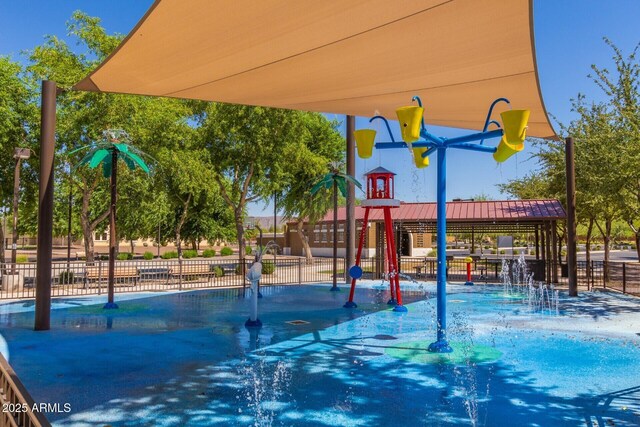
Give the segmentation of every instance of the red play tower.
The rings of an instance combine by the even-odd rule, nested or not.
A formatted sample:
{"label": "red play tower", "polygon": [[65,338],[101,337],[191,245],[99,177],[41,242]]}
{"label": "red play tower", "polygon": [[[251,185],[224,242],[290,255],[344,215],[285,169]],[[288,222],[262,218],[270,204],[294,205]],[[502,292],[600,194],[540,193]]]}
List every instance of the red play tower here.
{"label": "red play tower", "polygon": [[367,199],[361,205],[365,210],[356,259],[356,264],[350,268],[349,273],[352,278],[349,299],[345,304],[344,308],[353,308],[357,306],[353,299],[357,279],[363,276],[360,264],[365,235],[368,225],[369,214],[371,209],[383,209],[384,217],[386,241],[387,274],[389,279],[391,298],[388,303],[395,305],[394,312],[406,312],[407,310],[402,303],[397,264],[397,258],[391,213],[391,208],[396,208],[400,206],[400,202],[394,199],[394,178],[395,174],[382,167],[378,167],[365,174],[367,181]]}

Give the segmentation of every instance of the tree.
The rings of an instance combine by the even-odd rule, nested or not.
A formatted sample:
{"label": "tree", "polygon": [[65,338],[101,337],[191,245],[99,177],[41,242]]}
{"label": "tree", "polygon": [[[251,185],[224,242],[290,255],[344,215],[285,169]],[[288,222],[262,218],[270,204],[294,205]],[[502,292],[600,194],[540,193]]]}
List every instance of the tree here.
{"label": "tree", "polygon": [[[37,110],[34,100],[34,92],[32,83],[26,77],[21,66],[4,56],[0,56],[0,206],[3,210],[3,215],[6,215],[6,210],[13,193],[13,181],[15,162],[12,157],[15,147],[34,147],[34,136],[29,132],[33,128],[37,117]],[[4,229],[0,224],[0,264],[5,262],[4,246],[5,242]],[[25,173],[22,180],[23,187],[36,182],[30,179],[30,175]]]}
{"label": "tree", "polygon": [[212,171],[222,198],[233,213],[240,260],[244,260],[245,250],[244,233],[244,219],[248,203],[270,196],[274,188],[278,188],[277,181],[288,174],[286,170],[291,167],[291,159],[284,154],[289,152],[288,147],[295,145],[303,131],[302,113],[288,110],[225,104],[210,104],[200,122],[200,130],[202,139],[210,154]]}
{"label": "tree", "polygon": [[[30,54],[29,74],[35,79],[52,79],[65,91],[58,96],[57,133],[57,157],[65,159],[66,163],[75,164],[80,161],[79,154],[68,154],[78,147],[99,139],[105,129],[115,128],[124,129],[136,143],[139,148],[152,156],[164,146],[179,146],[186,137],[194,136],[188,121],[203,108],[199,102],[126,95],[82,92],[68,90],[97,66],[114,50],[122,39],[122,35],[108,35],[101,26],[99,18],[91,17],[81,12],[75,12],[67,25],[69,33],[77,39],[83,53],[75,52],[64,42],[53,36],[48,36],[43,44],[35,48]],[[108,190],[98,172],[86,168],[74,174],[71,183],[75,199],[81,201],[74,205],[74,219],[79,219],[84,241],[87,261],[92,262],[94,253],[93,234],[101,226],[110,213],[106,202]],[[149,223],[164,215],[161,204],[155,205],[146,198],[146,202],[152,209],[144,220],[133,224],[135,203],[125,203],[119,209],[124,220],[127,239],[148,234]],[[55,199],[65,204],[56,206],[56,212],[66,212],[68,187],[62,176],[66,175],[64,163],[59,163],[56,172]],[[141,192],[136,193],[124,193],[123,198],[145,197]],[[34,218],[37,206],[31,206]],[[57,225],[61,216],[57,215],[54,221]],[[63,230],[56,226],[55,230]]]}
{"label": "tree", "polygon": [[209,157],[207,150],[194,147],[180,150],[165,148],[159,151],[157,157],[159,165],[159,179],[164,187],[169,200],[170,214],[168,220],[177,248],[180,267],[182,259],[182,241],[184,237],[182,231],[187,221],[193,213],[192,209],[194,205],[206,202],[202,199],[209,199],[213,197],[211,193],[214,180],[214,174],[208,161]]}
{"label": "tree", "polygon": [[151,171],[143,159],[144,153],[129,144],[129,136],[123,130],[108,130],[104,132],[102,141],[87,147],[80,148],[74,151],[83,151],[88,148],[89,152],[83,157],[78,166],[88,165],[90,169],[95,169],[98,165],[102,165],[103,176],[110,179],[109,230],[110,235],[109,240],[110,245],[109,260],[108,291],[108,303],[103,307],[108,309],[119,308],[114,302],[114,287],[115,261],[119,239],[117,231],[116,213],[117,191],[118,160],[123,160],[127,167],[131,170],[139,168],[148,174]]}
{"label": "tree", "polygon": [[304,123],[304,129],[296,144],[289,146],[284,154],[289,161],[290,166],[286,170],[285,182],[279,204],[282,209],[285,218],[296,222],[296,231],[301,240],[307,262],[312,262],[312,254],[309,242],[309,238],[304,227],[305,222],[312,225],[322,218],[331,207],[331,198],[325,197],[311,197],[309,190],[319,177],[329,172],[329,165],[333,162],[343,161],[345,143],[344,139],[337,130],[339,123],[335,121],[328,121],[322,115],[307,113],[302,116]]}
{"label": "tree", "polygon": [[322,188],[327,189],[332,188],[333,194],[333,283],[332,290],[338,290],[337,285],[337,239],[338,221],[337,217],[338,205],[338,189],[344,198],[347,196],[347,183],[350,182],[361,189],[361,184],[354,178],[347,174],[340,172],[340,165],[334,163],[331,167],[331,171],[323,176],[310,190],[312,196],[316,195]]}
{"label": "tree", "polygon": [[592,65],[593,74],[592,79],[604,92],[609,97],[608,110],[611,115],[609,122],[611,135],[615,140],[615,149],[619,154],[615,169],[620,178],[617,204],[621,217],[627,224],[634,234],[638,260],[640,256],[640,171],[638,167],[640,159],[640,64],[637,57],[640,42],[626,58],[621,50],[614,45],[609,39],[605,38],[605,42],[612,48],[615,69],[612,73],[607,69]]}
{"label": "tree", "polygon": [[[611,42],[604,39],[613,48],[617,74],[614,78],[608,70],[592,65],[595,75],[591,77],[610,99],[605,103],[588,103],[583,95],[579,94],[572,102],[572,108],[579,116],[567,125],[560,124],[561,134],[574,136],[576,147],[576,187],[578,220],[587,225],[587,273],[589,277],[590,245],[594,224],[604,239],[605,256],[605,281],[608,276],[608,262],[614,221],[623,217],[636,236],[636,242],[640,241],[636,219],[640,214],[640,173],[637,166],[639,160],[640,140],[638,133],[640,118],[640,98],[638,91],[640,68],[636,61],[637,47],[627,59]],[[564,200],[564,144],[560,141],[552,141],[538,145],[539,151],[534,155],[541,163],[540,170],[520,181],[513,181],[502,187],[504,191],[522,196],[522,190],[528,188],[535,194],[546,197],[557,195],[560,200]]]}

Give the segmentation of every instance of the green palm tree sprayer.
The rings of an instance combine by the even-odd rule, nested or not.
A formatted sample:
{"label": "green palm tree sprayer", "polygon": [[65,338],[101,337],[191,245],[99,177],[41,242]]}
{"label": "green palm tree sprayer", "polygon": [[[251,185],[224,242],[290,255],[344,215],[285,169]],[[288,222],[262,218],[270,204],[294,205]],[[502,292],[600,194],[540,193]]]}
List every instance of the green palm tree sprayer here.
{"label": "green palm tree sprayer", "polygon": [[338,164],[331,164],[331,171],[323,176],[310,190],[311,195],[315,195],[322,188],[328,189],[333,187],[333,279],[331,291],[339,291],[337,284],[337,249],[338,241],[337,236],[338,220],[337,216],[338,202],[338,189],[344,198],[347,196],[347,182],[351,182],[362,190],[361,184],[353,177],[347,174],[340,172]]}
{"label": "green palm tree sprayer", "polygon": [[150,174],[150,169],[143,159],[144,153],[129,144],[130,139],[128,134],[122,130],[105,130],[102,141],[74,150],[70,154],[86,149],[90,150],[75,167],[87,165],[93,170],[101,163],[104,177],[110,178],[109,245],[108,301],[103,308],[108,309],[118,308],[114,301],[114,283],[116,250],[117,244],[116,219],[117,180],[118,162],[121,158],[131,171],[139,167],[146,173]]}

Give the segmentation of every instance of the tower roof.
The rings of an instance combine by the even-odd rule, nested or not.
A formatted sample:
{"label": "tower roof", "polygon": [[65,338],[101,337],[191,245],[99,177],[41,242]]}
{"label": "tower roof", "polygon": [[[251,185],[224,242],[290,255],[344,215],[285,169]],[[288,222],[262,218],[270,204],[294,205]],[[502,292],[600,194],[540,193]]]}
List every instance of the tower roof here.
{"label": "tower roof", "polygon": [[383,167],[380,166],[364,174],[366,176],[373,174],[386,174],[397,175]]}

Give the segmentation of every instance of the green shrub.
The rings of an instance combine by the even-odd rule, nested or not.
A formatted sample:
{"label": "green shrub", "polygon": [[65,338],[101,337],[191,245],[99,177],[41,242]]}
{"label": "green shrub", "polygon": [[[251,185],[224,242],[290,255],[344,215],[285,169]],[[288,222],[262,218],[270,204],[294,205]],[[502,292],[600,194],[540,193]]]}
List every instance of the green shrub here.
{"label": "green shrub", "polygon": [[272,274],[274,273],[275,269],[275,264],[271,261],[265,261],[264,263],[263,261],[262,272],[262,273],[267,275]]}
{"label": "green shrub", "polygon": [[519,255],[519,251],[518,250],[514,250],[513,253],[513,255]]}
{"label": "green shrub", "polygon": [[146,260],[152,260],[154,258],[154,254],[153,253],[149,251],[145,251],[143,255],[143,258]]}
{"label": "green shrub", "polygon": [[636,244],[631,244],[631,249],[636,250],[637,248]]}
{"label": "green shrub", "polygon": [[504,255],[506,252],[503,248],[499,253],[502,255]]}
{"label": "green shrub", "polygon": [[148,247],[148,242],[143,242],[143,246],[146,247]]}
{"label": "green shrub", "polygon": [[216,252],[214,249],[205,249],[202,256],[205,258],[211,258],[215,256]]}
{"label": "green shrub", "polygon": [[245,249],[245,253],[246,255],[250,255],[254,252],[253,251],[252,247],[248,246],[246,246]]}
{"label": "green shrub", "polygon": [[491,249],[490,252],[492,254],[496,254],[496,250],[495,249]]}
{"label": "green shrub", "polygon": [[561,252],[561,256],[565,257],[567,255],[567,251],[564,249],[562,249]]}
{"label": "green shrub", "polygon": [[596,245],[596,250],[601,250],[601,246],[600,245]]}
{"label": "green shrub", "polygon": [[73,271],[64,271],[59,274],[59,283],[62,284],[70,284],[74,283],[74,275]]}
{"label": "green shrub", "polygon": [[446,249],[452,249],[452,246],[448,245],[447,244]]}
{"label": "green shrub", "polygon": [[531,255],[535,255],[536,253],[536,251],[534,250],[530,250],[529,253]]}
{"label": "green shrub", "polygon": [[132,260],[133,258],[133,254],[131,253],[126,253],[122,252],[124,253],[119,253],[116,258],[118,260]]}
{"label": "green shrub", "polygon": [[183,258],[188,259],[195,258],[199,255],[198,254],[196,250],[185,250],[182,252]]}
{"label": "green shrub", "polygon": [[219,266],[213,265],[212,267],[211,265],[210,271],[213,272],[215,277],[223,277],[225,273],[223,268],[222,268]]}
{"label": "green shrub", "polygon": [[431,250],[430,250],[427,256],[430,257],[436,257],[437,255],[437,251],[433,249]]}
{"label": "green shrub", "polygon": [[17,255],[16,258],[16,263],[27,263],[29,260],[27,255]]}
{"label": "green shrub", "polygon": [[175,251],[169,251],[167,252],[163,253],[161,257],[164,259],[173,259],[178,258],[178,253]]}
{"label": "green shrub", "polygon": [[233,254],[233,250],[229,247],[223,247],[220,252],[221,255],[224,256],[228,256]]}
{"label": "green shrub", "polygon": [[238,264],[235,268],[235,274],[239,275],[243,273],[242,272],[241,268],[242,268],[241,264]]}

